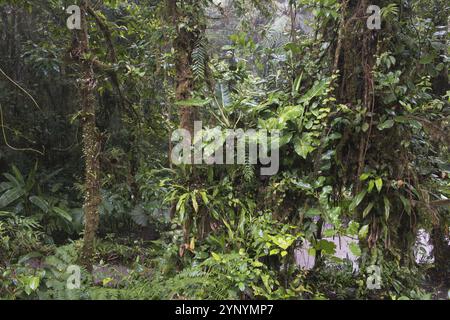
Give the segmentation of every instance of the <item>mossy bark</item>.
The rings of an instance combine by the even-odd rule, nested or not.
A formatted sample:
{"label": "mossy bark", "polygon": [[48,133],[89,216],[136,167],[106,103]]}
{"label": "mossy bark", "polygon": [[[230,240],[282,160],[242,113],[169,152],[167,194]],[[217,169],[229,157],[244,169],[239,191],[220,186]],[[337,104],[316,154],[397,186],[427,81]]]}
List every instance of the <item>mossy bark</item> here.
{"label": "mossy bark", "polygon": [[[173,42],[173,46],[175,50],[175,58],[176,80],[175,97],[177,101],[184,101],[190,99],[194,90],[194,78],[191,66],[192,62],[192,53],[195,48],[195,44],[198,38],[198,31],[193,31],[186,27],[180,27],[180,21],[184,21],[186,17],[182,7],[181,9],[175,0],[168,0],[168,14],[172,24],[176,31],[175,38]],[[179,113],[180,121],[180,127],[187,130],[193,134],[194,128],[194,121],[198,119],[198,113],[196,109],[190,106],[181,106]],[[189,6],[193,6],[193,1],[186,1],[184,5]]]}
{"label": "mossy bark", "polygon": [[100,188],[100,165],[99,156],[101,151],[101,147],[99,133],[96,125],[95,102],[94,90],[96,85],[94,72],[89,62],[83,58],[89,51],[89,46],[88,25],[86,19],[86,13],[89,5],[88,1],[82,1],[80,5],[81,13],[81,29],[78,34],[78,46],[79,62],[82,70],[81,83],[81,94],[82,112],[81,116],[83,151],[83,155],[85,163],[85,181],[84,214],[85,220],[84,239],[80,262],[88,268],[90,268],[93,254],[95,237],[99,222],[99,216],[98,207],[101,201]]}
{"label": "mossy bark", "polygon": [[[192,8],[196,5],[201,10],[200,4],[196,4],[195,0],[188,0],[180,4],[175,0],[167,0],[167,8],[169,21],[175,29],[175,36],[173,42],[173,47],[175,51],[175,69],[176,73],[175,86],[175,98],[177,102],[185,101],[191,98],[195,88],[195,82],[192,67],[192,54],[195,48],[197,40],[201,34],[199,26],[194,25],[195,21],[190,22],[194,24],[190,26],[181,26],[181,21],[189,20],[187,16],[186,8]],[[189,131],[193,142],[194,133],[194,122],[199,119],[199,114],[197,108],[190,106],[180,106],[179,113],[180,128]],[[185,246],[189,246],[191,230],[193,226],[193,222],[190,217],[186,217],[184,223],[183,227]],[[194,183],[195,179],[195,172],[190,176],[190,183]]]}
{"label": "mossy bark", "polygon": [[[387,26],[384,25],[385,32],[369,29],[366,25],[368,17],[366,12],[370,2],[366,0],[353,1],[349,0],[341,0],[341,20],[339,25],[338,36],[332,56],[334,61],[332,72],[339,71],[339,75],[335,83],[337,87],[336,94],[338,102],[345,105],[354,110],[361,108],[366,111],[362,114],[363,119],[368,125],[368,129],[364,132],[358,131],[348,128],[348,135],[344,135],[345,151],[337,155],[339,159],[345,159],[347,166],[344,179],[347,183],[347,187],[351,187],[355,196],[365,188],[359,177],[368,168],[374,168],[378,163],[382,163],[390,167],[393,181],[403,178],[404,165],[407,151],[400,144],[403,137],[401,132],[394,128],[388,133],[380,133],[375,128],[376,118],[386,113],[386,109],[391,107],[382,103],[376,93],[373,71],[376,63],[376,56],[383,52],[384,41],[388,41],[390,35]],[[400,214],[391,214],[387,235],[384,234],[385,228],[380,218],[373,214],[363,217],[362,211],[371,201],[367,198],[359,206],[360,210],[352,217],[362,224],[370,224],[370,229],[367,241],[361,242],[362,246],[370,251],[375,248],[384,246],[393,248],[400,252],[401,260],[408,264],[411,256],[410,242],[414,240],[415,231],[415,211],[411,213],[411,217]],[[390,145],[393,150],[401,150],[394,158],[384,152],[386,145]],[[397,208],[399,199],[390,199],[393,207]],[[399,206],[398,211],[402,212],[403,208]]]}

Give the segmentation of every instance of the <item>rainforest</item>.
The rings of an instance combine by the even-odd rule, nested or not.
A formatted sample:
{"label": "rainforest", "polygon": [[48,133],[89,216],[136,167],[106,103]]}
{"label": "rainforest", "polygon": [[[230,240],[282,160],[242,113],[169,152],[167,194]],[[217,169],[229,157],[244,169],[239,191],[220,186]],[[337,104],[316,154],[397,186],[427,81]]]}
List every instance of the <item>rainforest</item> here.
{"label": "rainforest", "polygon": [[[243,307],[266,312],[269,300],[450,300],[450,34],[450,2],[441,0],[0,0],[0,300],[257,300],[264,304]],[[205,318],[212,307],[179,304],[180,315],[192,311]]]}

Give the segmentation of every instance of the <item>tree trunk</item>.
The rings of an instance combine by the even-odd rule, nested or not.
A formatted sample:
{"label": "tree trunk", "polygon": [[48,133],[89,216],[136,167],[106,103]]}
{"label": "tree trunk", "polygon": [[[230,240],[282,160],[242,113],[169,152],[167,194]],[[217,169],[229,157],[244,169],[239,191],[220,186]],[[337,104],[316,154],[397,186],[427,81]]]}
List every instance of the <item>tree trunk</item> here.
{"label": "tree trunk", "polygon": [[[191,66],[192,58],[192,53],[195,47],[195,44],[198,37],[198,32],[192,31],[185,27],[179,27],[179,21],[181,21],[184,16],[182,8],[178,8],[176,0],[168,0],[168,5],[169,15],[172,24],[176,30],[176,36],[173,44],[175,51],[176,86],[175,92],[177,101],[185,101],[192,97],[192,93],[194,89],[194,78]],[[198,114],[195,108],[188,106],[182,106],[179,113],[180,121],[180,127],[189,131],[193,136],[194,126],[194,121],[198,119]],[[193,1],[187,1],[184,5],[193,5]]]}
{"label": "tree trunk", "polygon": [[[192,93],[195,89],[195,84],[192,66],[192,54],[195,48],[196,42],[200,35],[199,28],[194,28],[195,25],[180,27],[180,21],[184,21],[189,13],[185,11],[185,6],[193,8],[197,0],[188,0],[180,4],[175,0],[167,0],[168,17],[176,32],[175,38],[173,41],[173,46],[175,50],[175,69],[176,71],[175,96],[177,102],[187,100],[192,97]],[[181,106],[179,112],[180,124],[180,128],[189,131],[193,142],[194,134],[194,123],[199,117],[197,109],[191,106]],[[185,243],[188,247],[190,240],[190,234],[192,226],[191,218],[185,218],[183,229]],[[189,178],[192,183],[195,179],[195,174]],[[201,11],[202,3],[196,4]]]}
{"label": "tree trunk", "polygon": [[450,282],[449,277],[450,269],[449,265],[450,257],[450,248],[449,243],[444,230],[448,229],[444,223],[444,225],[436,224],[433,228],[431,235],[431,239],[433,247],[433,254],[435,261],[434,265],[438,275],[445,281]]}
{"label": "tree trunk", "polygon": [[81,263],[90,269],[93,254],[95,235],[98,228],[99,218],[98,207],[101,201],[100,188],[100,168],[99,157],[101,150],[100,140],[98,131],[96,127],[95,100],[94,93],[95,83],[94,72],[89,62],[85,60],[83,56],[89,52],[89,48],[88,25],[86,19],[87,6],[89,5],[87,0],[81,2],[81,29],[79,32],[78,50],[80,67],[82,71],[81,86],[82,118],[82,128],[83,154],[85,162],[85,188],[84,211],[85,221],[84,240],[81,257]]}

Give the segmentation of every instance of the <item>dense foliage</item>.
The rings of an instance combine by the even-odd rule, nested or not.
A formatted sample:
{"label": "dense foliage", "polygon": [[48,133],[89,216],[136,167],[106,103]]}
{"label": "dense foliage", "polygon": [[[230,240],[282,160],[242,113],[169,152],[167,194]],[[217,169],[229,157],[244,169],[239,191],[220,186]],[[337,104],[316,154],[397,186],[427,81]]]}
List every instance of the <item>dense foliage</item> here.
{"label": "dense foliage", "polygon": [[[0,299],[448,299],[450,281],[450,138],[448,134],[450,109],[448,1],[286,0],[236,0],[232,1],[188,0],[83,1],[69,0],[0,0]],[[261,176],[261,163],[226,165],[174,164],[170,156],[175,144],[172,134],[179,127],[192,132],[195,120],[202,120],[204,128],[280,130],[280,168],[274,176]],[[66,8],[75,3],[81,7],[81,30],[68,30]],[[381,30],[367,28],[368,5],[381,7]],[[81,267],[81,285],[69,289],[73,267]],[[374,266],[379,272],[380,287],[371,289]],[[418,242],[424,233],[430,237],[424,249]],[[305,266],[300,253],[313,259],[313,265]],[[345,254],[340,256],[342,238]]]}

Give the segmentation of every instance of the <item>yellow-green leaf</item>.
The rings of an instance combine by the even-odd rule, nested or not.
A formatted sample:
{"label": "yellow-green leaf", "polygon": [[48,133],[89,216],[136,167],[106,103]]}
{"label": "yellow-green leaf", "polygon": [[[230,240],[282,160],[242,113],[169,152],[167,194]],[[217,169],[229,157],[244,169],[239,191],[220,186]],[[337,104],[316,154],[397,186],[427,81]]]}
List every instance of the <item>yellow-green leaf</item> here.
{"label": "yellow-green leaf", "polygon": [[374,204],[372,201],[365,209],[363,212],[363,218],[364,218],[369,214],[372,209],[374,205]]}
{"label": "yellow-green leaf", "polygon": [[382,192],[381,191],[383,185],[383,182],[381,178],[379,178],[375,180],[375,185],[378,191],[378,192]]}
{"label": "yellow-green leaf", "polygon": [[192,194],[191,197],[193,205],[193,207],[196,213],[198,213],[199,209],[198,203],[196,197],[196,195],[194,194]]}

